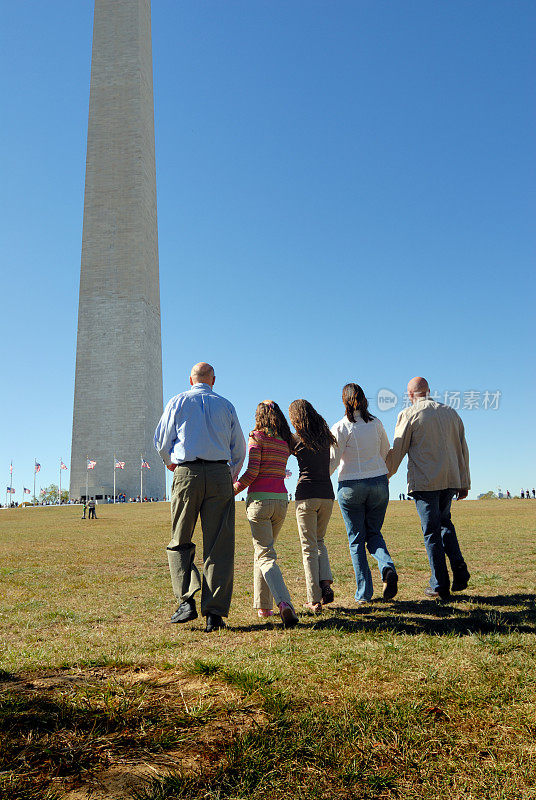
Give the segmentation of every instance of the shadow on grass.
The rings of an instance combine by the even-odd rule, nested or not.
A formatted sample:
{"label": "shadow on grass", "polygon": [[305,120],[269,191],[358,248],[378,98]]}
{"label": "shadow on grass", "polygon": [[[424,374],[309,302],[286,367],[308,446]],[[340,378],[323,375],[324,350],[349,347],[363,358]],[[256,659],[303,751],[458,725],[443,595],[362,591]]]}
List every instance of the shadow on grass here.
{"label": "shadow on grass", "polygon": [[[298,629],[331,630],[345,631],[349,633],[374,632],[392,632],[407,635],[469,635],[477,633],[536,633],[536,595],[522,594],[487,597],[458,595],[451,601],[443,603],[434,600],[385,602],[381,601],[372,602],[364,607],[348,609],[334,607],[321,616],[301,616]],[[276,629],[282,627],[277,621],[273,624],[238,626],[229,626],[229,630],[239,632],[252,632],[261,629]],[[458,606],[459,601],[485,607],[473,607],[464,610]]]}
{"label": "shadow on grass", "polygon": [[[402,601],[389,604],[379,604],[371,607],[370,612],[366,609],[337,610],[332,617],[312,622],[308,625],[316,629],[331,628],[366,631],[366,632],[387,631],[409,635],[468,635],[476,633],[536,633],[535,599],[533,595],[514,595],[492,597],[458,596],[457,601],[469,601],[476,605],[486,605],[487,607],[460,608],[455,600],[448,603],[442,603],[435,601]],[[501,610],[507,607],[511,610]]]}
{"label": "shadow on grass", "polygon": [[19,681],[11,674],[0,696],[0,797],[12,800],[56,800],[57,792],[51,788],[51,781],[60,779],[75,787],[90,779],[96,771],[115,761],[136,757],[153,759],[175,747],[196,741],[197,731],[214,718],[210,708],[201,704],[171,710],[168,699],[152,695],[150,684],[125,687],[113,684],[87,688],[71,698],[55,688],[52,695],[34,687],[29,690],[25,680]]}
{"label": "shadow on grass", "polygon": [[457,597],[465,601],[483,605],[502,606],[525,606],[535,611],[536,609],[536,594],[516,594],[508,595],[486,596],[464,595],[458,594]]}
{"label": "shadow on grass", "polygon": [[30,696],[19,696],[7,693],[2,696],[0,703],[0,724],[2,731],[2,749],[0,753],[0,797],[8,797],[14,800],[27,800],[40,798],[50,800],[60,796],[50,789],[50,782],[55,778],[79,779],[89,773],[94,766],[102,761],[102,755],[97,753],[99,740],[103,734],[111,732],[102,713],[77,708],[64,699],[54,700],[35,692]]}

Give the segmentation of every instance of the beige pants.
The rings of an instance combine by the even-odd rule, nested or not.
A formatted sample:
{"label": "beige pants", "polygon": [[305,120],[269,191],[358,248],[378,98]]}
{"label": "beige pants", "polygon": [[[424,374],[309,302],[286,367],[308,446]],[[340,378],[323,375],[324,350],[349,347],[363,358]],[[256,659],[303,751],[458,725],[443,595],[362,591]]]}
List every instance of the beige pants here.
{"label": "beige pants", "polygon": [[286,586],[280,569],[276,562],[277,557],[274,546],[277,537],[280,531],[287,513],[288,503],[287,499],[275,500],[252,500],[248,499],[246,505],[246,512],[252,534],[254,549],[254,608],[272,609],[274,599],[277,606],[283,601],[291,604],[290,595]]}
{"label": "beige pants", "polygon": [[306,584],[308,602],[313,603],[321,602],[322,596],[320,581],[333,581],[327,549],[324,540],[333,507],[333,500],[313,498],[296,502],[296,515],[302,551],[303,562]]}

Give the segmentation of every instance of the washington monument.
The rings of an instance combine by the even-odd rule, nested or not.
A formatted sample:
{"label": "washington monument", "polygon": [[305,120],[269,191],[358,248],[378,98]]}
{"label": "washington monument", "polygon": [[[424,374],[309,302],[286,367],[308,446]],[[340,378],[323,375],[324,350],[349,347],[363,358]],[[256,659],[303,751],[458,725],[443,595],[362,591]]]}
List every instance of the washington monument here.
{"label": "washington monument", "polygon": [[[143,469],[143,495],[162,499],[165,494],[164,470],[153,447],[153,434],[162,411],[162,377],[152,61],[150,0],[95,0],[78,324],[71,462],[70,495],[77,498],[86,495],[86,479],[90,496],[113,495],[114,455],[125,467],[116,471],[116,492],[132,497],[140,495],[140,470],[142,457],[151,467]],[[87,459],[97,462],[93,469],[87,470]]]}

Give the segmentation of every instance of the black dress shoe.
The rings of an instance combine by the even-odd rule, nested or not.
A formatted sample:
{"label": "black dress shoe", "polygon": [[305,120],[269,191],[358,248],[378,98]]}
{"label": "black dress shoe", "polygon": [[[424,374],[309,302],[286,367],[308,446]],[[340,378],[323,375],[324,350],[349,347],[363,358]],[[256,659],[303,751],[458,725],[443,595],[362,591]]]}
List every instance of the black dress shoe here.
{"label": "black dress shoe", "polygon": [[208,612],[206,616],[206,627],[205,632],[211,632],[221,628],[225,628],[226,626],[221,616],[217,614]]}
{"label": "black dress shoe", "polygon": [[328,604],[334,602],[334,592],[330,584],[325,584],[321,586],[322,598],[322,604]]}
{"label": "black dress shoe", "polygon": [[194,620],[198,617],[195,600],[191,599],[181,603],[178,608],[171,617],[170,622],[173,623],[183,623]]}
{"label": "black dress shoe", "polygon": [[453,576],[453,580],[451,588],[451,591],[455,592],[459,592],[464,590],[467,588],[470,576],[470,572],[466,569],[460,573]]}
{"label": "black dress shoe", "polygon": [[431,599],[439,599],[445,601],[450,599],[450,592],[448,589],[446,590],[437,591],[428,586],[424,591],[425,596]]}

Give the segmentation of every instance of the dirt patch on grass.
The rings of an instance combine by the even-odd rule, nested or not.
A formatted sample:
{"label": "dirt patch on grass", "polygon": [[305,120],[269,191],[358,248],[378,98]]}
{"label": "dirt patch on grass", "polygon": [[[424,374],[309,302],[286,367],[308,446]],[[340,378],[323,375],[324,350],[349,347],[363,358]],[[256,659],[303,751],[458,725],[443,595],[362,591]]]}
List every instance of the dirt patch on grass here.
{"label": "dirt patch on grass", "polygon": [[140,789],[147,781],[174,772],[201,772],[219,760],[223,751],[236,735],[263,724],[266,717],[253,698],[245,698],[231,686],[222,685],[205,676],[191,676],[176,670],[128,668],[99,668],[70,671],[59,670],[15,675],[2,675],[0,681],[0,727],[1,731],[0,791],[9,787],[13,797],[28,797],[37,790],[44,799],[50,791],[67,800],[98,800],[131,798],[133,789]]}
{"label": "dirt patch on grass", "polygon": [[63,789],[62,800],[113,800],[132,800],[132,791],[144,785],[149,777],[155,777],[163,773],[156,772],[149,764],[130,764],[110,768],[96,773],[90,782],[74,789]]}

